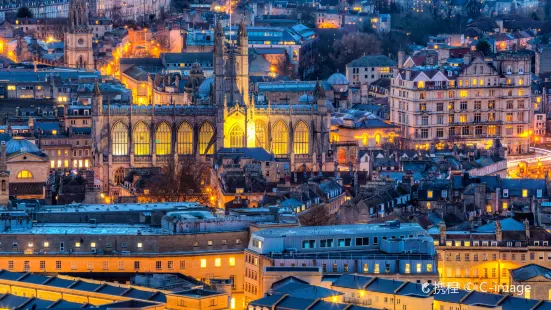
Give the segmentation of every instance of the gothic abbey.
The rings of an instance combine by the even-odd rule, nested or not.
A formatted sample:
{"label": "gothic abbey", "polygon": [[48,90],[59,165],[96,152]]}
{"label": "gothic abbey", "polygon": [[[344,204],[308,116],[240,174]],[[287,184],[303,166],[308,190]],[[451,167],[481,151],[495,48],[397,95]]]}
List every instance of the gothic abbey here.
{"label": "gothic abbey", "polygon": [[[326,155],[329,148],[329,134],[331,105],[327,103],[322,85],[317,83],[314,96],[306,96],[298,102],[271,102],[249,91],[248,38],[244,23],[239,24],[236,42],[226,41],[220,21],[215,30],[214,78],[202,79],[199,63],[193,66],[193,78],[202,80],[197,92],[193,92],[192,100],[184,102],[173,101],[165,105],[113,105],[103,100],[98,84],[94,88],[92,115],[94,166],[96,175],[101,181],[102,186],[119,183],[121,176],[127,175],[130,170],[164,165],[171,160],[177,161],[182,156],[193,156],[199,160],[205,160],[222,148],[262,147],[288,163],[292,171],[306,169],[310,171],[326,170]],[[170,79],[160,79],[160,83],[173,83]],[[190,80],[190,84],[199,84]]]}

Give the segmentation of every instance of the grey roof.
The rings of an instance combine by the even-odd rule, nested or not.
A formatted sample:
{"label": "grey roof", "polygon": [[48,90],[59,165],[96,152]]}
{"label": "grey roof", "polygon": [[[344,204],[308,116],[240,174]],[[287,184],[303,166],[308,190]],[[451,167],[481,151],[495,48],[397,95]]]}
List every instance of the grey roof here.
{"label": "grey roof", "polygon": [[395,227],[376,224],[354,224],[330,226],[308,226],[284,228],[277,228],[265,229],[255,232],[254,235],[262,237],[280,237],[293,236],[297,237],[304,236],[327,235],[335,234],[342,235],[349,235],[353,236],[361,233],[390,231],[397,232],[403,230],[409,231],[411,229],[418,229],[420,232],[425,230],[416,223],[401,223],[399,227]]}
{"label": "grey roof", "polygon": [[347,67],[392,67],[396,66],[396,62],[388,57],[384,55],[366,55],[354,60],[347,65]]}
{"label": "grey roof", "polygon": [[270,295],[251,302],[248,306],[253,306],[266,307],[275,310],[303,310],[307,309],[312,310],[343,310],[345,309],[350,310],[375,310],[371,308],[346,304],[333,303],[321,300],[318,300],[288,296],[276,295]]}
{"label": "grey roof", "polygon": [[26,274],[23,273],[17,272],[12,272],[5,270],[1,270],[0,273],[0,279],[16,281],[17,280]]}
{"label": "grey roof", "polygon": [[[507,219],[499,220],[499,223],[500,221],[502,231],[524,231],[525,229],[525,225],[511,218],[505,218]],[[484,233],[495,233],[496,229],[496,224],[495,222],[491,222],[476,229],[477,232]]]}
{"label": "grey roof", "polygon": [[392,279],[388,279],[376,278],[366,287],[367,290],[377,292],[390,294],[394,294],[394,293],[404,282]]}
{"label": "grey roof", "polygon": [[93,292],[100,287],[101,287],[101,284],[93,283],[88,282],[78,281],[75,285],[71,286],[71,289],[84,291]]}
{"label": "grey roof", "polygon": [[343,293],[333,290],[322,287],[306,284],[293,282],[283,286],[275,290],[280,295],[287,294],[293,297],[302,297],[307,296],[312,299],[323,298],[327,298],[333,296],[343,295]]}
{"label": "grey roof", "polygon": [[227,157],[228,155],[232,156],[249,157],[254,159],[258,161],[272,161],[275,159],[273,155],[265,150],[264,148],[258,147],[253,148],[221,148],[218,152],[219,156]]}
{"label": "grey roof", "polygon": [[363,289],[367,283],[368,284],[373,278],[372,277],[343,274],[343,275],[336,279],[332,284],[333,286],[346,288],[359,289]]}
{"label": "grey roof", "polygon": [[348,85],[349,83],[347,79],[343,74],[339,73],[334,73],[328,78],[327,83],[330,85]]}
{"label": "grey roof", "polygon": [[539,300],[522,298],[520,297],[516,297],[510,296],[506,298],[498,305],[500,305],[502,310],[510,310],[529,309],[533,309],[534,306],[540,302]]}
{"label": "grey roof", "polygon": [[503,295],[474,291],[466,297],[462,302],[463,304],[475,306],[488,307],[493,307],[497,306],[499,301],[503,298]]}
{"label": "grey roof", "polygon": [[186,63],[188,64],[198,62],[204,67],[204,63],[213,63],[213,56],[212,52],[199,52],[197,53],[163,53],[162,57],[165,64],[174,63]]}
{"label": "grey roof", "polygon": [[75,281],[63,279],[56,277],[52,277],[51,280],[46,283],[48,286],[52,286],[62,288],[67,288],[74,284],[75,282]]}
{"label": "grey roof", "polygon": [[425,289],[425,291],[423,291],[423,285],[419,283],[416,283],[408,282],[405,284],[398,290],[397,295],[408,296],[413,296],[422,298],[429,297],[432,293],[432,287],[430,287],[430,290]]}
{"label": "grey roof", "polygon": [[269,267],[265,267],[265,271],[278,272],[315,272],[320,271],[320,267],[310,267],[294,266],[296,267],[288,266],[267,266]]}
{"label": "grey roof", "polygon": [[533,278],[540,276],[545,278],[551,281],[551,269],[535,264],[529,264],[510,271],[512,278],[517,282],[527,281]]}
{"label": "grey roof", "polygon": [[30,299],[26,297],[17,296],[9,294],[7,294],[1,297],[0,300],[0,307],[3,309],[14,309],[22,305],[27,302]]}

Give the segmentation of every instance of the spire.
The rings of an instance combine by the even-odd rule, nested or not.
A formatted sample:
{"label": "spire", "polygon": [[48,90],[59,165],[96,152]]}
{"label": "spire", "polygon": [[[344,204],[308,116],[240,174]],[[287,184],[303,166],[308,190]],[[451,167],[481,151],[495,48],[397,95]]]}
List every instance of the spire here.
{"label": "spire", "polygon": [[98,81],[96,79],[93,90],[93,95],[97,97],[101,96],[101,94]]}
{"label": "spire", "polygon": [[244,37],[248,37],[248,34],[246,29],[246,25],[243,19],[241,19],[241,20],[238,27],[238,36],[239,38]]}
{"label": "spire", "polygon": [[314,91],[314,98],[317,99],[324,99],[325,97],[325,92],[322,87],[319,81],[319,79],[316,83],[316,85]]}
{"label": "spire", "polygon": [[6,148],[6,143],[7,142],[3,141],[1,143],[1,150],[0,167],[0,171],[7,171],[7,167]]}
{"label": "spire", "polygon": [[223,31],[222,24],[221,20],[218,20],[216,24],[215,30],[215,34],[218,38],[219,37],[223,36]]}

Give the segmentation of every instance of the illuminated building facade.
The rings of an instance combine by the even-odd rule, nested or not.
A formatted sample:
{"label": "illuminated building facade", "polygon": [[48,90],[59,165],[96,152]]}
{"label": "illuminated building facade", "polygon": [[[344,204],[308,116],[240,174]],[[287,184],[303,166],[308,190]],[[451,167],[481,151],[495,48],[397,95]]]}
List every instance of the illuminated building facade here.
{"label": "illuminated building facade", "polygon": [[[484,282],[491,289],[501,285],[507,286],[512,284],[510,274],[511,270],[534,263],[549,268],[551,255],[548,245],[551,240],[551,235],[541,227],[532,227],[527,222],[521,223],[511,218],[507,218],[469,229],[457,230],[448,230],[443,226],[430,228],[428,232],[433,236],[438,254],[438,271],[441,281],[446,282],[459,283],[459,287],[463,287],[467,283],[472,283],[475,289],[479,289]],[[528,292],[527,298],[531,297]],[[493,289],[488,290],[494,292]]]}
{"label": "illuminated building facade", "polygon": [[94,60],[92,46],[92,41],[93,35],[89,28],[88,15],[88,6],[86,1],[80,0],[73,0],[70,4],[68,19],[69,19],[69,31],[65,33],[64,42],[64,49],[65,65],[73,68],[94,69]]}
{"label": "illuminated building facade", "polygon": [[417,224],[402,224],[390,221],[383,225],[373,224],[327,226],[317,227],[279,228],[265,229],[252,233],[248,247],[245,251],[245,274],[244,283],[245,303],[260,298],[271,289],[265,285],[264,275],[267,271],[286,272],[285,268],[302,267],[319,267],[323,274],[357,273],[399,279],[434,281],[438,278],[436,263],[436,252],[428,233]]}
{"label": "illuminated building facade", "polygon": [[291,171],[302,169],[318,171],[331,161],[327,159],[329,146],[330,107],[325,98],[325,92],[320,84],[316,83],[313,95],[303,102],[286,101],[282,102],[268,101],[256,102],[249,89],[248,38],[244,23],[240,23],[235,44],[227,41],[220,22],[215,32],[214,73],[212,79],[205,79],[200,84],[192,105],[174,101],[166,105],[113,105],[103,100],[98,86],[92,100],[93,146],[95,175],[101,179],[104,190],[109,182],[113,183],[119,171],[131,168],[143,168],[161,166],[182,156],[208,157],[221,148],[261,147],[278,157],[288,159],[291,163]]}
{"label": "illuminated building facade", "polygon": [[402,136],[409,147],[428,148],[432,142],[438,147],[440,143],[470,144],[488,148],[492,145],[492,140],[498,137],[513,155],[527,152],[531,135],[530,126],[534,109],[531,103],[531,89],[530,56],[512,52],[499,54],[491,61],[487,61],[480,55],[465,54],[462,64],[457,66],[425,66],[399,69],[391,81],[390,104],[392,122],[401,128]]}

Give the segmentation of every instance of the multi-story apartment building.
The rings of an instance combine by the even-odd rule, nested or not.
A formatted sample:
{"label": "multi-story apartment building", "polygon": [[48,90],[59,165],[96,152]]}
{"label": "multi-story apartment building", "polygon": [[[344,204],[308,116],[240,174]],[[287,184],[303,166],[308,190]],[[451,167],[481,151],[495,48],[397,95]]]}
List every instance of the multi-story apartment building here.
{"label": "multi-story apartment building", "polygon": [[463,64],[456,66],[424,66],[405,68],[400,68],[391,81],[390,104],[392,122],[400,126],[405,145],[424,149],[434,143],[438,146],[445,143],[456,144],[473,144],[479,147],[491,146],[494,139],[500,138],[503,145],[507,147],[509,153],[516,154],[528,152],[533,109],[531,102],[531,61],[530,56],[521,53],[512,52],[499,54],[489,62],[480,55],[468,53],[463,57]]}
{"label": "multi-story apartment building", "polygon": [[[433,236],[438,254],[438,270],[440,277],[440,281],[448,283],[458,283],[459,287],[463,287],[467,284],[472,285],[472,289],[480,289],[495,293],[495,288],[511,286],[510,270],[534,263],[547,267],[551,266],[551,252],[549,246],[551,235],[541,227],[531,227],[527,221],[522,223],[511,218],[507,218],[482,225],[473,223],[472,228],[449,230],[444,226],[430,228],[428,232]],[[524,296],[530,298],[529,292]],[[481,289],[480,285],[488,285]]]}
{"label": "multi-story apartment building", "polygon": [[229,279],[232,284],[233,303],[238,310],[242,304],[244,256],[243,252],[248,240],[248,222],[233,218],[214,218],[210,212],[197,203],[177,203],[85,205],[81,204],[69,205],[59,208],[55,206],[43,206],[36,210],[33,217],[42,224],[34,223],[26,212],[7,212],[0,222],[0,253],[0,269],[16,272],[36,272],[54,274],[78,275],[83,273],[124,274],[140,272],[147,273],[181,273],[204,281],[208,283],[216,279]]}
{"label": "multi-story apartment building", "polygon": [[365,83],[370,84],[382,78],[392,78],[393,70],[396,65],[395,61],[384,55],[366,55],[357,59],[346,65],[346,77],[352,84],[358,86]]}
{"label": "multi-story apartment building", "polygon": [[369,274],[397,279],[407,279],[415,281],[433,281],[437,279],[436,270],[436,256],[432,239],[418,224],[401,224],[396,221],[389,221],[383,225],[375,224],[349,225],[314,227],[270,228],[254,232],[251,236],[248,247],[245,251],[245,260],[244,293],[245,303],[260,298],[269,291],[271,287],[265,287],[263,278],[268,267],[321,267],[321,273],[356,273]]}

